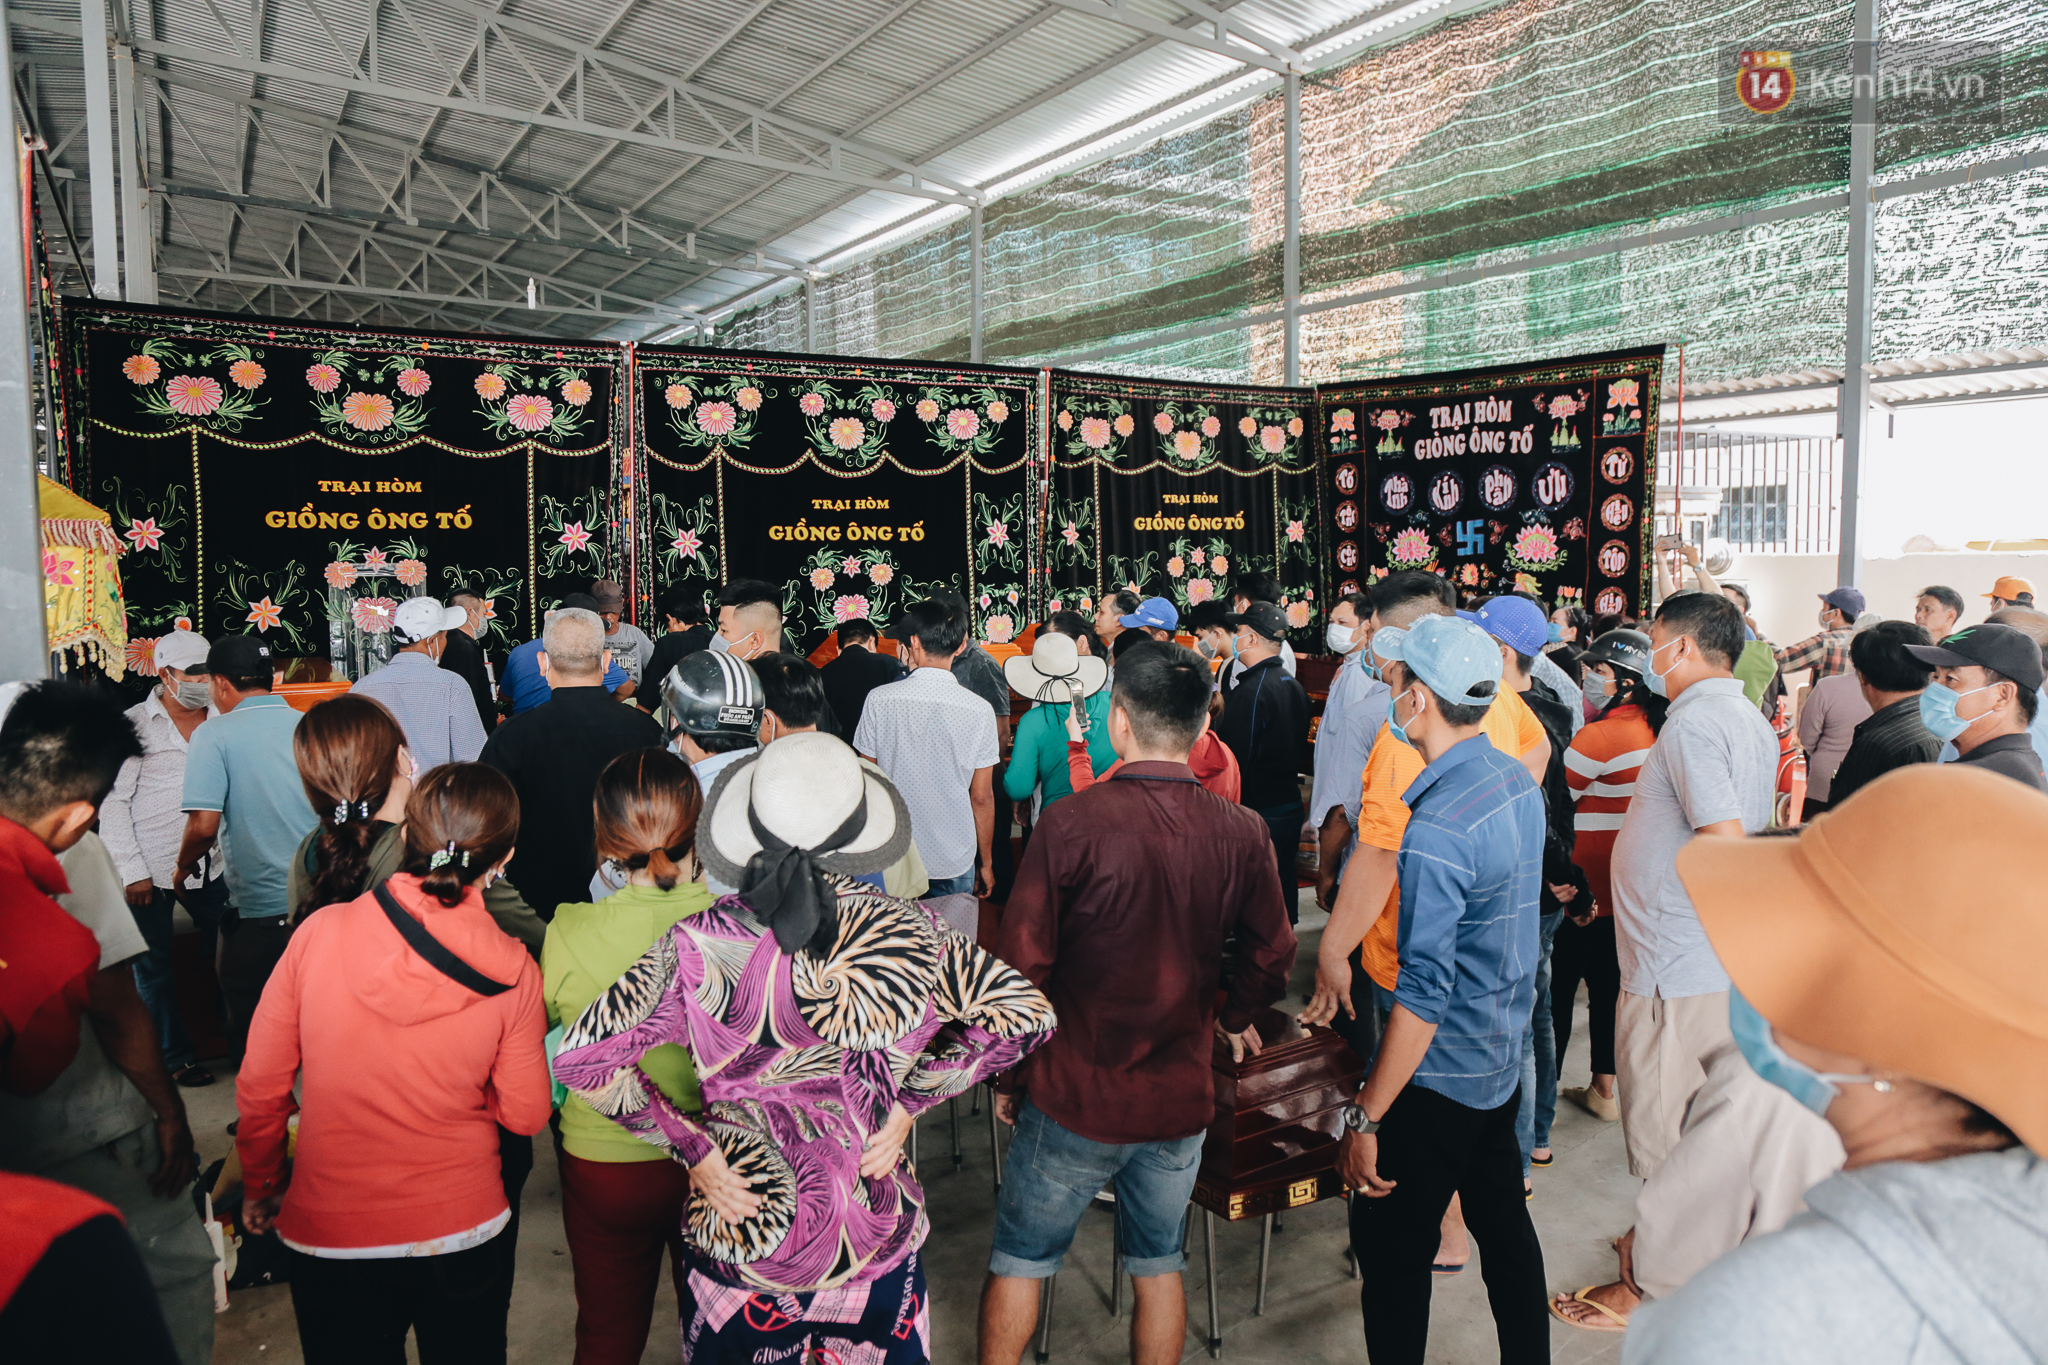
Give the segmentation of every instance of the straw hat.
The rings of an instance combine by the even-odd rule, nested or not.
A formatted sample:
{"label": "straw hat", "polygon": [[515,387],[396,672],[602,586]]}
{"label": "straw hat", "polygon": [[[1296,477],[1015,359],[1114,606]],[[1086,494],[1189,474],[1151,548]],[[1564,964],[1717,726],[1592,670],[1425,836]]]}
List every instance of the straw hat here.
{"label": "straw hat", "polygon": [[711,875],[727,885],[741,886],[750,860],[764,847],[749,818],[750,812],[773,836],[800,849],[815,849],[839,830],[866,798],[864,823],[842,846],[814,856],[823,870],[856,877],[888,868],[902,858],[911,838],[911,821],[902,797],[884,774],[865,765],[844,741],[824,733],[806,732],[786,736],[725,768],[714,783],[699,824],[696,852]]}
{"label": "straw hat", "polygon": [[1035,701],[1063,702],[1085,698],[1101,688],[1107,679],[1107,663],[1099,657],[1079,655],[1076,640],[1064,634],[1048,630],[1039,633],[1029,656],[1019,655],[1005,661],[1003,667],[1008,686],[1021,695]]}
{"label": "straw hat", "polygon": [[1699,837],[1680,850],[1676,865],[1713,947],[1739,991],[1786,1037],[1855,1057],[1959,1095],[1997,1116],[2035,1153],[2048,1153],[2048,891],[2043,890],[2039,849],[2048,846],[2048,797],[2009,778],[1956,765],[1924,764],[1900,769],[1872,783],[1794,838]]}

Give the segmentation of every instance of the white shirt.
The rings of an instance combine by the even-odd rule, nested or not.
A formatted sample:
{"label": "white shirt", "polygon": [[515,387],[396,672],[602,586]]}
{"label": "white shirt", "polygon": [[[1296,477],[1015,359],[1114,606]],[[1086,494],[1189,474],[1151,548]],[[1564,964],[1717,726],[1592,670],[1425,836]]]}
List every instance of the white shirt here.
{"label": "white shirt", "polygon": [[[126,760],[100,813],[101,835],[124,886],[146,880],[169,890],[187,821],[182,800],[188,742],[162,702],[161,685],[125,713],[135,725],[143,746],[142,756]],[[216,713],[209,706],[208,719]]]}
{"label": "white shirt", "polygon": [[853,742],[858,753],[870,756],[897,787],[911,815],[913,839],[931,880],[940,881],[973,871],[979,844],[969,792],[976,771],[992,767],[1001,759],[996,721],[988,702],[963,687],[947,669],[925,667],[869,693]]}

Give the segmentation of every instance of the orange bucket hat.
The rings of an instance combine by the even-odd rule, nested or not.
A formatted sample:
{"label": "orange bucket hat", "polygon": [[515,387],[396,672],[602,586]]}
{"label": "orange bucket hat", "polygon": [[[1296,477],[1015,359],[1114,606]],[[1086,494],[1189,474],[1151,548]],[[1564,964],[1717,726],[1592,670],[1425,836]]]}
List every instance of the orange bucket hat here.
{"label": "orange bucket hat", "polygon": [[1736,987],[1783,1036],[1842,1053],[1954,1093],[1997,1116],[2035,1153],[2048,1153],[2048,880],[2042,876],[2048,841],[2048,797],[2008,778],[1955,764],[1904,767],[1872,783],[1794,838],[1699,837],[1680,850],[1676,865],[1710,941]]}

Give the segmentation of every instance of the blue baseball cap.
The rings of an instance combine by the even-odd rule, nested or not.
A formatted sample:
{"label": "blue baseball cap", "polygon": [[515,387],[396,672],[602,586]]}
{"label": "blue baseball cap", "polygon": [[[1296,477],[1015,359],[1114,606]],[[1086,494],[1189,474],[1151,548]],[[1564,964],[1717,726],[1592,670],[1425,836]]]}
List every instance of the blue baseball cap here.
{"label": "blue baseball cap", "polygon": [[1177,629],[1179,622],[1178,611],[1170,599],[1155,596],[1144,599],[1134,613],[1119,618],[1119,625],[1128,628],[1156,628],[1172,631]]}
{"label": "blue baseball cap", "polygon": [[[1421,618],[1405,629],[1383,629],[1375,634],[1370,648],[1382,659],[1403,663],[1415,676],[1447,703],[1469,705],[1486,705],[1498,692],[1502,674],[1502,658],[1492,638],[1474,623],[1454,617],[1432,615]],[[1481,683],[1492,683],[1493,690],[1483,695],[1473,695],[1472,688]]]}
{"label": "blue baseball cap", "polygon": [[1549,640],[1549,622],[1538,605],[1520,596],[1502,595],[1482,604],[1474,620],[1487,634],[1506,644],[1518,654],[1532,656],[1539,654]]}

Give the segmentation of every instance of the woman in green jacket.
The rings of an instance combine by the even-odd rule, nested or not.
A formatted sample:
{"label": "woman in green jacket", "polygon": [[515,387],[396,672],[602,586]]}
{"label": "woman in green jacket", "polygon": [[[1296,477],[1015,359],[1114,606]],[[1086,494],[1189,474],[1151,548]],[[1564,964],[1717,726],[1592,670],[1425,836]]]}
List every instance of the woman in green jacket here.
{"label": "woman in green jacket", "polygon": [[1067,718],[1071,707],[1078,707],[1087,717],[1087,743],[1092,770],[1097,776],[1117,760],[1108,738],[1109,697],[1106,662],[1090,655],[1087,624],[1077,613],[1059,612],[1038,634],[1031,655],[1007,659],[1003,670],[1012,689],[1036,703],[1019,723],[1003,779],[1007,795],[1019,804],[1030,800],[1035,792],[1040,794],[1039,810],[1074,793],[1069,774]]}
{"label": "woman in green jacket", "polygon": [[[710,907],[712,900],[693,850],[703,795],[687,763],[664,748],[622,753],[601,773],[594,796],[596,853],[627,875],[626,886],[595,904],[561,904],[548,928],[541,960],[547,1021],[552,1031],[572,1022],[681,919]],[[561,1100],[558,1163],[577,1305],[575,1365],[634,1365],[646,1345],[664,1247],[679,1297],[684,1297],[684,1211],[690,1187],[688,1169],[632,1135],[572,1094]],[[693,1115],[703,1107],[692,1059],[683,1047],[666,1043],[642,1054],[638,1069],[681,1109]]]}

